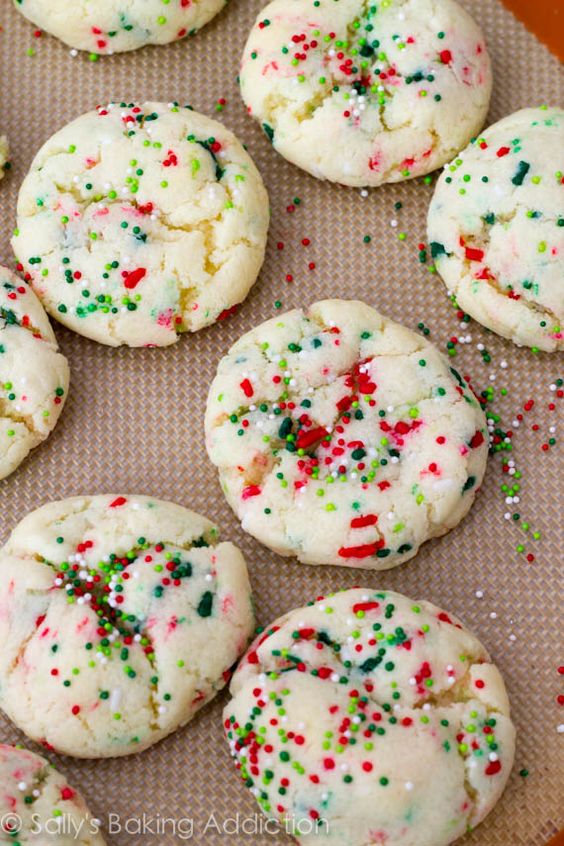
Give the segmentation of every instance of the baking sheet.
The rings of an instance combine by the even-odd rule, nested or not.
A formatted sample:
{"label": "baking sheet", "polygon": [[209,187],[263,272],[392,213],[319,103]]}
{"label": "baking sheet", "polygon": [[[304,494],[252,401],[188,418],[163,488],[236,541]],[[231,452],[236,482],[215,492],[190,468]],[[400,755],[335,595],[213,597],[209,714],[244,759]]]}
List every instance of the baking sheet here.
{"label": "baking sheet", "polygon": [[[236,315],[165,350],[109,349],[57,327],[58,339],[72,367],[71,394],[56,432],[14,475],[0,483],[0,541],[25,513],[47,501],[81,493],[140,492],[175,501],[217,520],[224,537],[241,545],[249,564],[261,624],[325,591],[357,584],[392,589],[436,602],[460,616],[484,641],[506,677],[519,734],[516,766],[502,801],[476,832],[460,842],[467,846],[542,846],[562,824],[562,736],[556,732],[564,710],[558,705],[562,640],[558,572],[563,559],[562,494],[557,475],[562,466],[558,427],[564,403],[550,387],[562,373],[561,359],[516,348],[472,323],[463,330],[440,281],[419,260],[418,244],[425,238],[425,213],[433,188],[422,180],[380,188],[363,198],[359,191],[315,181],[277,156],[260,130],[246,115],[236,85],[238,62],[248,30],[261,7],[261,0],[235,0],[193,40],[92,61],[47,36],[35,37],[33,28],[4,0],[0,7],[0,130],[10,135],[13,167],[0,186],[0,262],[12,266],[9,236],[14,225],[17,189],[37,148],[59,127],[96,104],[112,100],[178,100],[221,120],[247,143],[271,193],[272,219],[267,258],[256,286]],[[458,346],[453,364],[471,377],[477,391],[493,384],[502,427],[514,429],[512,458],[521,474],[520,503],[507,505],[500,486],[509,480],[499,453],[491,460],[482,490],[467,519],[445,538],[426,544],[414,561],[381,575],[335,568],[309,568],[278,557],[241,532],[222,496],[215,471],[205,456],[202,420],[206,394],[218,360],[240,334],[278,312],[328,296],[360,298],[414,329],[422,321],[430,330],[429,338],[443,349],[450,337],[471,334],[472,342]],[[225,691],[184,729],[139,756],[98,762],[74,761],[46,753],[86,795],[92,809],[110,827],[109,844],[175,844],[189,840],[211,846],[228,842],[258,846],[289,842],[284,835],[252,834],[253,821],[262,819],[251,795],[240,783],[222,737],[221,712],[228,696]],[[494,63],[495,81],[489,123],[523,106],[545,103],[564,105],[564,73],[557,61],[497,0],[466,0],[464,4],[484,28]],[[0,740],[25,742],[25,738],[2,718]],[[227,101],[221,114],[214,111],[220,97]],[[491,360],[486,362],[477,344],[484,344]],[[553,436],[557,443],[544,452],[541,447]],[[524,416],[519,429],[512,426],[518,412]],[[504,519],[505,512],[521,514],[520,520]]]}

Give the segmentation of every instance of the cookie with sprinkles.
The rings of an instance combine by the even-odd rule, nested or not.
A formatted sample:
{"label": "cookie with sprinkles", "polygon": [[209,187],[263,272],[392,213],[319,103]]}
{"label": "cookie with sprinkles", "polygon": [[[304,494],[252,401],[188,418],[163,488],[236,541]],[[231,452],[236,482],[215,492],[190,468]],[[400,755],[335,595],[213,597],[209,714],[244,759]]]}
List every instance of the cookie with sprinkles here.
{"label": "cookie with sprinkles", "polygon": [[251,115],[259,121],[275,148],[283,157],[316,177],[352,186],[376,186],[424,175],[450,160],[481,129],[487,113],[492,83],[490,62],[482,33],[471,17],[453,0],[376,0],[370,4],[355,0],[274,0],[260,13],[248,39],[241,62],[241,93]]}
{"label": "cookie with sprinkles", "polygon": [[239,141],[224,126],[184,106],[156,103],[139,105],[120,103],[101,107],[76,119],[53,135],[38,152],[19,192],[17,229],[11,244],[34,289],[51,315],[81,335],[109,345],[162,346],[174,343],[181,332],[196,331],[221,319],[245,298],[256,279],[264,258],[269,218],[268,198],[259,172]]}
{"label": "cookie with sprinkles", "polygon": [[293,555],[305,563],[381,569],[392,568],[414,556],[424,541],[442,535],[459,523],[471,506],[485,470],[487,454],[487,427],[484,413],[463,378],[425,338],[384,317],[366,304],[354,301],[326,300],[268,321],[240,338],[221,361],[209,394],[206,415],[206,444],[211,460],[218,468],[223,491],[246,531],[281,555]]}
{"label": "cookie with sprinkles", "polygon": [[6,136],[0,135],[0,180],[4,177],[7,163],[8,165],[9,153],[9,145]]}
{"label": "cookie with sprinkles", "polygon": [[66,358],[59,352],[56,339],[46,314],[38,299],[27,285],[8,269],[0,267],[0,480],[14,471],[31,450],[47,438],[55,427],[67,396],[69,384],[69,368]]}
{"label": "cookie with sprinkles", "polygon": [[428,215],[428,234],[431,252],[440,275],[462,309],[488,328],[518,344],[545,351],[564,350],[564,109],[543,107],[520,110],[493,125],[477,138],[446,168],[437,184]]}
{"label": "cookie with sprinkles", "polygon": [[36,754],[22,748],[0,744],[0,817],[2,826],[0,840],[13,846],[22,846],[29,843],[59,846],[103,846],[105,842],[100,832],[100,821],[92,816],[83,798],[47,760]]}
{"label": "cookie with sprinkles", "polygon": [[134,50],[149,44],[162,45],[193,35],[223,9],[227,0],[130,0],[126,3],[115,0],[34,0],[14,0],[15,8],[35,25],[58,38],[70,47],[101,55]]}
{"label": "cookie with sprinkles", "polygon": [[43,506],[20,521],[0,554],[0,707],[27,736],[58,752],[84,758],[122,756],[141,751],[188,722],[228,681],[232,665],[246,648],[253,630],[253,614],[246,564],[240,550],[231,543],[218,541],[218,529],[208,520],[177,505],[141,496],[111,495],[73,498]]}
{"label": "cookie with sprinkles", "polygon": [[225,730],[242,779],[252,791],[265,814],[277,820],[300,844],[325,843],[335,846],[365,846],[370,843],[391,846],[446,846],[482,821],[500,797],[513,765],[515,738],[504,681],[482,644],[455,618],[428,602],[414,602],[399,593],[358,588],[327,596],[283,616],[261,633],[241,662],[231,684],[232,700],[224,712]]}

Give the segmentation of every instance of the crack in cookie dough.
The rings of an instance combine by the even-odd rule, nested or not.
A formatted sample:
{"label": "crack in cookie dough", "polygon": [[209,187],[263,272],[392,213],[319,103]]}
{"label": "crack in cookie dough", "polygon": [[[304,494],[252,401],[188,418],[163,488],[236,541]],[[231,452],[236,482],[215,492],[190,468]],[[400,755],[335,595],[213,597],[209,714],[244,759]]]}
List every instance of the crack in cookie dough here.
{"label": "crack in cookie dough", "polygon": [[162,0],[71,0],[14,0],[15,7],[26,17],[35,24],[73,48],[103,55],[134,50],[149,44],[164,44],[193,35],[224,8],[226,0],[171,0],[164,5]]}
{"label": "crack in cookie dough", "polygon": [[[100,833],[100,822],[92,816],[83,798],[47,760],[25,749],[0,744],[0,784],[1,788],[0,813],[3,823],[2,842],[18,844],[42,843],[57,846],[104,846],[105,841]],[[10,827],[18,818],[19,830]]]}
{"label": "crack in cookie dough", "polygon": [[359,588],[319,598],[306,607],[289,612],[264,630],[250,647],[233,678],[230,689],[232,700],[224,712],[225,731],[240,774],[266,815],[279,820],[300,844],[330,843],[336,846],[366,846],[377,843],[389,846],[447,846],[486,816],[500,797],[513,765],[515,738],[504,682],[484,647],[457,619],[428,602],[414,602],[397,593]]}
{"label": "crack in cookie dough", "polygon": [[22,186],[18,202],[18,228],[11,243],[31,283],[51,315],[80,334],[111,345],[149,346],[173,344],[180,332],[195,331],[215,322],[246,297],[258,274],[264,258],[269,216],[268,199],[260,174],[238,140],[220,124],[189,109],[172,104],[146,103],[140,106],[122,103],[96,109],[58,131],[39,151]]}
{"label": "crack in cookie dough", "polygon": [[60,752],[81,757],[109,757],[139,752],[184,724],[226,684],[231,667],[248,643],[254,623],[245,561],[235,545],[218,542],[216,527],[204,518],[178,506],[143,497],[107,496],[76,498],[42,507],[21,522],[0,554],[0,637],[5,646],[0,657],[0,706],[15,723],[32,738]]}
{"label": "crack in cookie dough", "polygon": [[66,360],[58,351],[57,342],[43,308],[31,290],[8,269],[0,267],[0,480],[12,473],[34,447],[46,439],[56,425],[68,392],[69,382],[69,368]]}
{"label": "crack in cookie dough", "polygon": [[265,323],[239,339],[220,363],[209,393],[206,415],[206,444],[211,460],[218,468],[223,491],[246,531],[282,555],[296,555],[302,562],[385,569],[412,558],[423,541],[443,534],[459,522],[470,507],[485,470],[488,437],[483,411],[461,376],[448,365],[432,345],[362,303],[330,300],[313,305],[307,312],[297,310]]}
{"label": "crack in cookie dough", "polygon": [[564,111],[542,107],[522,110],[491,126],[446,168],[437,184],[428,214],[428,238],[437,269],[462,309],[490,329],[518,344],[548,351],[564,349],[564,153]]}
{"label": "crack in cookie dough", "polygon": [[467,13],[452,0],[386,0],[382,2],[320,0],[313,5],[309,0],[274,0],[261,12],[247,42],[241,64],[241,93],[251,115],[259,120],[278,153],[314,176],[354,186],[376,186],[425,174],[448,161],[481,128],[487,112],[491,90],[491,69],[482,33]]}

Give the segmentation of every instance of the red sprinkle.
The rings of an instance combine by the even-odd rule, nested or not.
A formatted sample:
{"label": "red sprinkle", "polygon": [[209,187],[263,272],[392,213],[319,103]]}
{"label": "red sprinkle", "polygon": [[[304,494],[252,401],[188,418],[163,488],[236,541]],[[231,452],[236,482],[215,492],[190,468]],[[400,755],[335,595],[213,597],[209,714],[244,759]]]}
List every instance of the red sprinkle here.
{"label": "red sprinkle", "polygon": [[247,377],[239,384],[244,393],[246,397],[250,398],[254,395],[254,390],[250,381]]}
{"label": "red sprinkle", "polygon": [[113,508],[123,506],[127,501],[125,497],[121,496],[119,496],[112,503],[111,502],[109,507]]}
{"label": "red sprinkle", "polygon": [[145,277],[146,273],[146,268],[138,268],[130,272],[125,272],[124,283],[125,288],[130,290],[135,288],[140,281]]}

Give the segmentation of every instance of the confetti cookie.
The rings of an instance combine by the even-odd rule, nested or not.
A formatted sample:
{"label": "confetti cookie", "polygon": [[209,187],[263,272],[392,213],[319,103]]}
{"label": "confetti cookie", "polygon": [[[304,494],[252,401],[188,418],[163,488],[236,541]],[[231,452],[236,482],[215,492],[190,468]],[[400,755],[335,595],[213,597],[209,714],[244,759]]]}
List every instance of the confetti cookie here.
{"label": "confetti cookie", "polygon": [[281,555],[294,555],[307,564],[334,564],[371,569],[389,569],[414,556],[423,542],[453,529],[469,510],[484,473],[487,454],[487,424],[483,413],[467,384],[430,343],[359,301],[327,300],[313,305],[308,311],[296,310],[268,321],[242,337],[221,361],[208,398],[206,418],[207,450],[212,461],[218,468],[224,492],[246,531]]}
{"label": "confetti cookie", "polygon": [[240,551],[231,543],[218,543],[218,531],[210,521],[179,506],[140,496],[98,496],[73,498],[43,506],[26,517],[14,530],[0,556],[0,707],[31,738],[62,753],[82,757],[114,757],[141,751],[189,721],[228,681],[229,669],[246,647],[254,626],[246,564]]}
{"label": "confetti cookie", "polygon": [[428,216],[428,229],[431,251],[439,272],[461,308],[491,330],[519,344],[548,351],[564,348],[564,110],[541,107],[521,110],[491,126],[446,168],[437,185]]}
{"label": "confetti cookie", "polygon": [[0,180],[4,177],[5,173],[6,166],[8,162],[9,152],[9,147],[8,142],[6,136],[0,136]]}
{"label": "confetti cookie", "polygon": [[224,712],[226,732],[241,775],[268,816],[275,819],[302,844],[325,843],[335,846],[365,846],[370,843],[391,846],[446,846],[483,820],[500,797],[513,765],[515,738],[504,682],[481,643],[453,617],[428,602],[414,603],[401,594],[358,589],[341,592],[284,615],[260,636],[242,661],[231,683],[232,700]]}
{"label": "confetti cookie", "polygon": [[59,353],[56,339],[43,308],[31,289],[8,269],[0,267],[0,480],[12,473],[34,447],[46,439],[55,427],[64,404],[69,386],[69,368],[66,358]]}
{"label": "confetti cookie", "polygon": [[113,0],[14,0],[16,9],[37,26],[58,38],[71,47],[101,55],[134,50],[149,44],[165,44],[195,33],[223,9],[226,0],[130,0],[126,3]]}
{"label": "confetti cookie", "polygon": [[353,186],[377,186],[426,174],[448,161],[479,131],[486,117],[492,86],[490,63],[482,33],[469,15],[454,0],[380,0],[367,4],[358,0],[274,0],[261,12],[246,44],[241,65],[241,92],[250,114],[259,120],[276,150],[291,162],[319,178]]}
{"label": "confetti cookie", "polygon": [[151,346],[173,344],[180,332],[195,331],[215,322],[246,297],[263,263],[269,218],[268,199],[260,174],[238,140],[223,125],[189,109],[172,104],[146,103],[140,106],[121,104],[108,105],[82,116],[56,133],[38,152],[20,191],[18,203],[18,227],[11,243],[34,288],[51,315],[80,334],[109,345]]}
{"label": "confetti cookie", "polygon": [[83,798],[47,760],[27,750],[0,744],[0,822],[1,828],[0,841],[15,846],[31,843],[41,846],[104,846],[105,842],[100,833],[100,821],[91,816]]}

